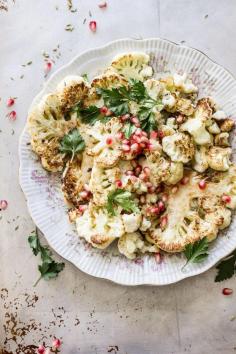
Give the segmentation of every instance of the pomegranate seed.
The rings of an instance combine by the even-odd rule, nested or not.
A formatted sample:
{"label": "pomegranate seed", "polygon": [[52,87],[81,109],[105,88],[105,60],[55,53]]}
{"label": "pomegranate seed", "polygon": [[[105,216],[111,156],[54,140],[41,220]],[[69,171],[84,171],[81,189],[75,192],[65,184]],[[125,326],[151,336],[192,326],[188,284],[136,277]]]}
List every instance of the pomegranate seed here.
{"label": "pomegranate seed", "polygon": [[136,176],[132,175],[131,174],[130,179],[132,182],[133,183],[137,182],[137,178],[138,179]]}
{"label": "pomegranate seed", "polygon": [[130,146],[125,144],[122,145],[122,150],[125,152],[130,152]]}
{"label": "pomegranate seed", "polygon": [[141,124],[139,123],[135,123],[135,127],[138,128],[140,128]]}
{"label": "pomegranate seed", "polygon": [[[142,167],[141,166],[137,166],[135,169],[135,175],[138,176],[141,172],[142,171]],[[132,146],[131,147],[132,149]]]}
{"label": "pomegranate seed", "polygon": [[141,137],[140,137],[136,135],[135,134],[132,138],[133,141],[139,144],[141,143]]}
{"label": "pomegranate seed", "polygon": [[143,150],[146,146],[146,144],[144,143],[140,143],[140,146]]}
{"label": "pomegranate seed", "polygon": [[143,131],[142,132],[142,136],[148,137],[148,136],[147,132]]}
{"label": "pomegranate seed", "polygon": [[223,195],[222,197],[222,201],[225,203],[230,203],[231,201],[231,197],[227,195]]}
{"label": "pomegranate seed", "polygon": [[122,144],[130,144],[130,141],[127,139],[123,139],[122,142]]}
{"label": "pomegranate seed", "polygon": [[45,74],[49,73],[52,67],[52,63],[50,62],[46,62],[45,65],[44,70]]}
{"label": "pomegranate seed", "polygon": [[7,116],[11,121],[15,121],[16,119],[16,115],[17,117],[16,111],[12,111],[8,113]]}
{"label": "pomegranate seed", "polygon": [[117,180],[115,183],[117,188],[121,188],[122,186],[122,181],[121,180]]}
{"label": "pomegranate seed", "polygon": [[161,230],[162,228],[163,230],[166,226],[168,222],[168,216],[166,215],[162,217],[160,223]]}
{"label": "pomegranate seed", "polygon": [[224,295],[228,295],[227,296],[232,294],[233,292],[234,291],[230,288],[225,288],[222,290],[222,294]]}
{"label": "pomegranate seed", "polygon": [[113,141],[114,140],[110,137],[109,136],[106,140],[106,144],[108,145],[112,145]]}
{"label": "pomegranate seed", "polygon": [[61,344],[61,343],[60,339],[56,338],[55,337],[52,343],[52,347],[56,349],[60,348]]}
{"label": "pomegranate seed", "polygon": [[5,200],[0,200],[0,210],[6,210],[8,206],[8,202]]}
{"label": "pomegranate seed", "polygon": [[147,143],[147,149],[150,151],[154,151],[155,149],[154,145],[149,143],[148,145]]}
{"label": "pomegranate seed", "polygon": [[204,190],[206,187],[206,181],[205,180],[201,180],[198,184],[198,185],[201,190]]}
{"label": "pomegranate seed", "polygon": [[178,186],[174,186],[176,187],[173,187],[171,191],[172,191],[173,194],[177,193],[178,189]]}
{"label": "pomegranate seed", "polygon": [[79,205],[79,211],[83,213],[87,208],[89,206],[85,205]]}
{"label": "pomegranate seed", "polygon": [[186,185],[189,181],[189,177],[186,176],[182,178],[180,182],[182,185]]}
{"label": "pomegranate seed", "polygon": [[141,204],[145,204],[146,203],[146,199],[145,196],[142,195],[140,198],[140,202]]}
{"label": "pomegranate seed", "polygon": [[89,27],[92,32],[96,32],[97,25],[96,21],[90,21],[89,23]]}
{"label": "pomegranate seed", "polygon": [[153,186],[148,188],[148,192],[151,194],[155,192],[155,187]]}
{"label": "pomegranate seed", "polygon": [[104,106],[100,108],[100,113],[104,115],[106,115],[108,111],[108,108],[105,106]]}
{"label": "pomegranate seed", "polygon": [[150,182],[148,181],[144,184],[146,184],[147,188],[149,188],[153,187],[153,184]]}
{"label": "pomegranate seed", "polygon": [[164,205],[163,201],[159,201],[158,204],[158,208],[159,206],[160,212],[161,212],[165,210],[165,203]]}
{"label": "pomegranate seed", "polygon": [[158,131],[158,136],[161,140],[164,136],[164,132],[162,131]]}
{"label": "pomegranate seed", "polygon": [[40,345],[37,350],[38,354],[45,354],[45,347],[42,345]]}
{"label": "pomegranate seed", "polygon": [[135,124],[139,124],[140,123],[138,118],[134,116],[130,118],[130,121]]}
{"label": "pomegranate seed", "polygon": [[164,203],[167,202],[168,198],[168,195],[167,194],[163,194],[161,198]]}
{"label": "pomegranate seed", "polygon": [[157,139],[158,136],[158,132],[154,131],[151,131],[150,134],[150,139]]}
{"label": "pomegranate seed", "polygon": [[176,122],[179,124],[183,123],[184,119],[184,117],[180,115],[176,118]]}
{"label": "pomegranate seed", "polygon": [[85,191],[81,191],[80,194],[79,194],[82,199],[87,199],[89,194],[89,192]]}
{"label": "pomegranate seed", "polygon": [[99,8],[103,9],[107,7],[107,5],[106,1],[102,1],[104,2],[100,2],[98,5]]}
{"label": "pomegranate seed", "polygon": [[150,176],[150,174],[151,172],[149,167],[145,167],[144,166],[143,171],[146,176]]}
{"label": "pomegranate seed", "polygon": [[12,107],[10,106],[14,105],[15,101],[13,98],[8,98],[6,103],[7,107]]}
{"label": "pomegranate seed", "polygon": [[136,152],[139,150],[139,144],[137,143],[133,143],[135,144],[132,144],[130,148],[131,148],[131,151]]}
{"label": "pomegranate seed", "polygon": [[149,141],[149,139],[145,136],[143,136],[140,138],[142,143],[148,143]]}
{"label": "pomegranate seed", "polygon": [[130,170],[128,170],[124,173],[128,176],[134,175],[134,171]]}
{"label": "pomegranate seed", "polygon": [[154,214],[159,214],[160,211],[158,207],[151,207],[150,210],[151,213]]}
{"label": "pomegranate seed", "polygon": [[120,140],[124,138],[124,133],[123,132],[119,132],[116,134],[116,138]]}
{"label": "pomegranate seed", "polygon": [[138,130],[137,128],[134,134],[135,135],[139,137],[143,136],[142,135],[142,131],[139,127]]}
{"label": "pomegranate seed", "polygon": [[140,179],[143,180],[147,180],[147,175],[146,175],[142,172],[139,176]]}
{"label": "pomegranate seed", "polygon": [[157,252],[156,254],[155,252],[155,260],[157,264],[160,264],[162,261],[162,257],[160,253],[161,252]]}
{"label": "pomegranate seed", "polygon": [[128,114],[124,114],[126,115],[123,115],[122,114],[121,119],[123,122],[128,120],[130,117],[130,115]]}

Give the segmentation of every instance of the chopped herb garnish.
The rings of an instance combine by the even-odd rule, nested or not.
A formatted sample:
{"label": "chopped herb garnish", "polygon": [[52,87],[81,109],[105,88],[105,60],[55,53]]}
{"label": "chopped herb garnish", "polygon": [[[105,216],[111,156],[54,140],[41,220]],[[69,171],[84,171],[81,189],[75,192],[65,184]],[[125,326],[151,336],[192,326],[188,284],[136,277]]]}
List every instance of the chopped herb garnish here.
{"label": "chopped herb garnish", "polygon": [[155,116],[156,110],[159,111],[164,107],[160,100],[158,101],[155,100],[151,98],[147,98],[142,102],[138,112],[138,116],[140,120],[141,126],[142,129],[148,132],[149,132],[156,129],[157,127],[157,121]]}
{"label": "chopped herb garnish", "polygon": [[133,125],[130,121],[126,123],[125,124],[123,128],[123,131],[126,139],[129,139],[131,135],[135,132],[136,128],[135,125]]}
{"label": "chopped herb garnish", "polygon": [[75,155],[85,149],[85,144],[84,140],[81,136],[78,129],[76,128],[74,128],[67,134],[63,137],[60,143],[60,147],[59,148],[61,152],[67,154],[71,155],[71,161],[72,161]]}
{"label": "chopped herb garnish", "polygon": [[88,74],[86,73],[85,72],[82,76],[84,80],[88,82],[89,81],[88,78]]}
{"label": "chopped herb garnish", "polygon": [[194,243],[189,244],[185,247],[184,254],[186,256],[187,260],[186,265],[185,263],[184,267],[189,263],[199,263],[205,260],[208,256],[208,242],[207,237],[205,237],[198,241],[197,241]]}
{"label": "chopped herb garnish", "polygon": [[132,198],[132,194],[130,192],[123,189],[117,189],[109,193],[107,201],[107,207],[108,213],[114,216],[116,213],[114,208],[118,206],[121,206],[124,211],[131,212],[139,212],[139,209],[136,204]]}
{"label": "chopped herb garnish", "polygon": [[74,30],[74,26],[71,24],[67,24],[65,28],[66,31],[68,31],[72,32]]}
{"label": "chopped herb garnish", "polygon": [[105,123],[109,118],[110,117],[103,117],[105,116],[100,113],[100,108],[97,107],[93,105],[88,107],[82,107],[81,104],[77,104],[79,105],[74,106],[72,110],[72,112],[76,112],[77,113],[77,117],[81,119],[82,122],[88,124],[93,125],[99,120]]}
{"label": "chopped herb garnish", "polygon": [[42,246],[39,240],[37,232],[37,228],[36,230],[33,234],[28,237],[28,241],[30,246],[32,249],[34,255],[36,256],[40,254],[42,262],[42,264],[38,266],[38,269],[41,275],[34,285],[35,287],[38,283],[42,278],[46,280],[52,279],[57,277],[60,272],[64,269],[65,264],[56,262],[53,260],[51,251],[49,250],[47,246]]}
{"label": "chopped herb garnish", "polygon": [[218,272],[215,278],[215,282],[219,282],[230,278],[236,273],[236,250],[218,264],[216,267],[218,271]]}

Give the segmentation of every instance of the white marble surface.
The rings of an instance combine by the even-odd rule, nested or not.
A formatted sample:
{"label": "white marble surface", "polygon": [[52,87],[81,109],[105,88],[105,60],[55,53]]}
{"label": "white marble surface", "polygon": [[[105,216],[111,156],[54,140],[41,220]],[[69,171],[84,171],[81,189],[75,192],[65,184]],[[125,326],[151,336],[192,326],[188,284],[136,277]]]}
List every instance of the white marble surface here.
{"label": "white marble surface", "polygon": [[[41,281],[36,288],[31,287],[38,275],[37,269],[38,259],[32,255],[27,243],[27,236],[34,227],[27,211],[26,202],[18,184],[18,138],[25,123],[28,105],[44,83],[44,67],[42,51],[52,52],[59,43],[61,55],[56,61],[52,72],[83,51],[115,39],[125,37],[142,38],[159,36],[195,47],[201,50],[235,74],[236,44],[234,40],[236,33],[236,13],[234,0],[158,0],[107,0],[108,6],[104,11],[98,8],[99,1],[93,0],[74,1],[74,7],[79,9],[74,13],[68,12],[66,0],[16,0],[15,3],[9,0],[9,12],[0,11],[0,98],[0,199],[7,199],[9,203],[8,210],[1,212],[0,229],[0,352],[4,345],[5,338],[12,338],[11,334],[5,333],[4,324],[9,329],[17,330],[17,340],[8,340],[5,346],[5,353],[34,353],[26,346],[37,345],[43,341],[50,343],[50,336],[56,335],[64,340],[61,353],[102,354],[110,352],[120,354],[179,354],[186,353],[199,354],[234,353],[236,349],[235,331],[236,327],[236,308],[235,295],[225,298],[221,293],[222,288],[228,286],[236,290],[235,278],[223,283],[214,283],[214,269],[200,276],[167,287],[123,287],[85,275],[66,261],[66,267],[57,280],[48,282]],[[17,120],[11,123],[6,117],[8,110],[5,103],[9,96],[17,97],[14,108],[17,113]],[[91,33],[88,27],[89,9],[98,26],[96,34]],[[75,28],[73,32],[66,32],[64,28],[70,22]],[[12,315],[17,318],[16,327],[7,317]],[[31,60],[31,65],[24,67],[21,66]],[[39,299],[31,300],[35,293]],[[2,288],[8,289],[8,294]]]}

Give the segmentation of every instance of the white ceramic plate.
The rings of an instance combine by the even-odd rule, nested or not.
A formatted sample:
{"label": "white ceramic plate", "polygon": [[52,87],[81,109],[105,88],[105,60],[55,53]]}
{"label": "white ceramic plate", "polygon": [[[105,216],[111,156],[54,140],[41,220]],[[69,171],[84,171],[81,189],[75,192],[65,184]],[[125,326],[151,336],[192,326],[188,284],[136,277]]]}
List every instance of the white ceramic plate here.
{"label": "white ceramic plate", "polygon": [[[187,277],[199,274],[209,269],[223,257],[227,255],[236,248],[236,217],[227,231],[220,235],[216,241],[211,245],[210,255],[205,262],[188,266],[183,273],[181,269],[184,263],[184,258],[180,255],[167,256],[161,264],[156,264],[154,256],[147,256],[131,261],[118,254],[115,245],[104,251],[94,249],[77,237],[75,230],[68,220],[65,204],[60,189],[59,177],[48,173],[42,168],[37,158],[31,150],[29,143],[29,136],[25,128],[22,134],[19,147],[20,161],[20,184],[26,196],[30,214],[38,228],[42,231],[51,247],[59,254],[83,271],[94,276],[107,279],[125,285],[136,285],[140,284],[161,285],[173,283]],[[34,99],[31,108],[38,103],[43,95],[54,91],[57,84],[67,75],[88,73],[90,79],[102,71],[116,54],[131,51],[142,51],[151,55],[151,64],[156,72],[186,72],[200,89],[200,95],[210,95],[219,103],[229,116],[236,117],[236,82],[232,75],[223,68],[215,63],[202,53],[194,49],[176,44],[162,39],[133,40],[125,39],[112,42],[103,47],[90,50],[74,58],[71,62],[60,69],[48,80],[43,89]],[[235,147],[235,141],[233,136],[233,147]]]}

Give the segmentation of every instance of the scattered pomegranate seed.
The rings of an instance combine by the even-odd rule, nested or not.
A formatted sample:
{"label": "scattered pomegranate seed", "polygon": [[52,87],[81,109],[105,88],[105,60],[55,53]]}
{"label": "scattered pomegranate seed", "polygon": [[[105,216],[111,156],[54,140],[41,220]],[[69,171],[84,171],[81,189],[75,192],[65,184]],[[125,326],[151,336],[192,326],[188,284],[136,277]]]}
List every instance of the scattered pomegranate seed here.
{"label": "scattered pomegranate seed", "polygon": [[42,345],[40,345],[37,350],[38,354],[45,354],[45,350],[46,348]]}
{"label": "scattered pomegranate seed", "polygon": [[45,74],[48,74],[50,71],[52,67],[52,63],[50,62],[46,62],[45,65],[44,70]]}
{"label": "scattered pomegranate seed", "polygon": [[8,113],[7,116],[11,121],[15,121],[16,119],[16,115],[17,117],[16,111],[12,111]]}
{"label": "scattered pomegranate seed", "polygon": [[139,166],[137,161],[135,160],[131,160],[131,163],[132,167],[137,168],[135,167]]}
{"label": "scattered pomegranate seed", "polygon": [[92,32],[96,32],[97,25],[96,21],[90,21],[89,23],[89,27]]}
{"label": "scattered pomegranate seed", "polygon": [[158,137],[162,139],[164,136],[165,136],[163,131],[158,131]]}
{"label": "scattered pomegranate seed", "polygon": [[135,144],[132,144],[130,148],[131,148],[131,151],[136,152],[138,152],[139,148],[139,144],[137,143],[133,143]]}
{"label": "scattered pomegranate seed", "polygon": [[88,184],[84,184],[84,190],[88,192],[90,192],[90,189]]}
{"label": "scattered pomegranate seed", "polygon": [[112,137],[107,137],[106,140],[106,144],[108,145],[112,145],[113,141]]}
{"label": "scattered pomegranate seed", "polygon": [[104,106],[100,108],[100,113],[104,115],[106,115],[108,111],[108,108],[105,106]]}
{"label": "scattered pomegranate seed", "polygon": [[146,175],[142,172],[139,176],[140,179],[143,180],[147,180],[147,175]]}
{"label": "scattered pomegranate seed", "polygon": [[155,252],[155,260],[157,264],[160,264],[162,261],[162,257],[160,253],[161,252],[157,252],[156,254]]}
{"label": "scattered pomegranate seed", "polygon": [[143,136],[142,135],[142,130],[139,128],[138,127],[134,133],[134,135],[138,136],[139,137]]}
{"label": "scattered pomegranate seed", "polygon": [[153,186],[154,185],[150,182],[148,181],[144,184],[146,184],[147,188],[149,188]]}
{"label": "scattered pomegranate seed", "polygon": [[139,144],[141,143],[141,137],[137,136],[138,135],[134,135],[132,138],[132,140]]}
{"label": "scattered pomegranate seed", "polygon": [[80,194],[79,194],[82,199],[87,199],[89,194],[89,192],[85,191],[81,191]]}
{"label": "scattered pomegranate seed", "polygon": [[206,186],[206,181],[204,180],[200,180],[202,181],[199,181],[198,185],[201,190],[204,190],[205,189],[207,185]]}
{"label": "scattered pomegranate seed", "polygon": [[122,145],[122,150],[125,152],[130,152],[130,146],[125,144]]}
{"label": "scattered pomegranate seed", "polygon": [[7,107],[12,107],[10,106],[14,105],[15,101],[13,98],[8,98],[6,103]]}
{"label": "scattered pomegranate seed", "polygon": [[168,195],[167,194],[163,194],[161,198],[164,203],[167,202],[168,198]]}
{"label": "scattered pomegranate seed", "polygon": [[150,210],[151,213],[154,214],[159,214],[160,211],[158,207],[151,207]]}
{"label": "scattered pomegranate seed", "polygon": [[0,200],[0,210],[6,210],[8,206],[8,202],[5,200]]}
{"label": "scattered pomegranate seed", "polygon": [[127,139],[123,139],[122,142],[122,144],[130,144],[130,141]]}
{"label": "scattered pomegranate seed", "polygon": [[161,212],[165,210],[165,203],[164,205],[163,201],[159,201],[158,204],[158,205],[160,212]]}
{"label": "scattered pomegranate seed", "polygon": [[166,215],[162,217],[160,223],[161,230],[162,228],[163,230],[166,226],[168,222],[168,216]]}
{"label": "scattered pomegranate seed", "polygon": [[85,205],[79,205],[79,211],[83,213],[87,208],[89,206]]}
{"label": "scattered pomegranate seed", "polygon": [[231,201],[231,197],[227,195],[223,195],[222,197],[222,201],[225,203],[230,203]]}
{"label": "scattered pomegranate seed", "polygon": [[149,143],[147,146],[147,149],[150,151],[156,150],[155,149],[154,145]]}
{"label": "scattered pomegranate seed", "polygon": [[149,141],[149,139],[145,136],[141,136],[141,142],[144,143],[148,143]]}
{"label": "scattered pomegranate seed", "polygon": [[[141,172],[142,171],[142,167],[141,166],[137,166],[135,169],[135,175],[138,176]],[[132,146],[131,147],[132,149]]]}
{"label": "scattered pomegranate seed", "polygon": [[107,7],[107,2],[105,1],[101,2],[98,4],[99,9],[100,8],[103,9]]}
{"label": "scattered pomegranate seed", "polygon": [[130,117],[130,115],[128,114],[124,114],[126,115],[123,115],[122,114],[121,119],[123,122],[128,120]]}
{"label": "scattered pomegranate seed", "polygon": [[142,132],[142,136],[148,137],[148,136],[147,132],[143,131]]}
{"label": "scattered pomegranate seed", "polygon": [[130,176],[134,175],[134,171],[130,170],[128,170],[124,173],[128,176]]}
{"label": "scattered pomegranate seed", "polygon": [[131,174],[130,179],[132,182],[133,183],[137,182],[137,178],[138,179],[136,176],[132,175]]}
{"label": "scattered pomegranate seed", "polygon": [[140,143],[140,147],[143,148],[147,147],[146,146],[146,144],[144,143]]}
{"label": "scattered pomegranate seed", "polygon": [[119,132],[116,134],[116,138],[120,140],[124,138],[124,133],[123,132]]}
{"label": "scattered pomegranate seed", "polygon": [[52,343],[52,347],[56,349],[60,348],[61,344],[61,343],[60,339],[56,338],[55,337]]}
{"label": "scattered pomegranate seed", "polygon": [[178,186],[174,186],[176,187],[173,187],[171,191],[172,191],[173,194],[177,193],[178,189]]}
{"label": "scattered pomegranate seed", "polygon": [[122,186],[122,181],[121,180],[117,180],[115,183],[117,188],[121,188]]}
{"label": "scattered pomegranate seed", "polygon": [[234,291],[230,288],[225,288],[222,290],[222,294],[227,296],[232,294],[233,292]]}
{"label": "scattered pomegranate seed", "polygon": [[146,176],[150,176],[151,172],[149,167],[145,167],[144,166],[143,171]]}
{"label": "scattered pomegranate seed", "polygon": [[148,192],[151,194],[155,192],[155,187],[153,186],[148,188]]}
{"label": "scattered pomegranate seed", "polygon": [[151,131],[150,134],[150,139],[157,139],[158,136],[158,132],[154,131]]}
{"label": "scattered pomegranate seed", "polygon": [[189,181],[189,177],[186,176],[182,178],[180,182],[182,185],[186,185]]}
{"label": "scattered pomegranate seed", "polygon": [[176,118],[176,122],[179,124],[183,123],[184,119],[184,117],[180,115]]}

